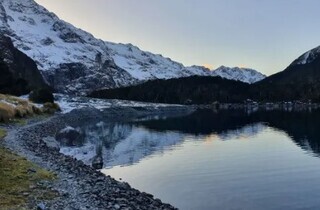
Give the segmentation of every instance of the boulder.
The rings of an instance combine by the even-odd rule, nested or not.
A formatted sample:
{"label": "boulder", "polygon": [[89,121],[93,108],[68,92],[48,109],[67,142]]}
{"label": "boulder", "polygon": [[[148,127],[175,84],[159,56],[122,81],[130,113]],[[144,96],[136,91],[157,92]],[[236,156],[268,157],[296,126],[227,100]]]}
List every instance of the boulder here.
{"label": "boulder", "polygon": [[103,167],[103,160],[102,156],[98,155],[94,157],[92,163],[92,167],[96,169],[102,169]]}
{"label": "boulder", "polygon": [[61,145],[66,146],[82,146],[84,143],[85,139],[85,135],[81,130],[80,128],[74,128],[69,126],[59,131],[56,135],[56,139]]}
{"label": "boulder", "polygon": [[48,88],[41,88],[39,89],[34,90],[30,93],[29,98],[30,100],[36,103],[48,103],[46,102],[53,103],[54,101],[54,97],[52,91]]}

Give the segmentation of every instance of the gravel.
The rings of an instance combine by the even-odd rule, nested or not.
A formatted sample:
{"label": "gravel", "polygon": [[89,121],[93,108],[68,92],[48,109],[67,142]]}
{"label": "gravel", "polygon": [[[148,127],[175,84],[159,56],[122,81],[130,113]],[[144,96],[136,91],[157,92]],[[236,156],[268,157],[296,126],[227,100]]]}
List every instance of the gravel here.
{"label": "gravel", "polygon": [[50,184],[54,190],[59,191],[59,196],[51,201],[38,201],[41,205],[34,208],[43,209],[58,209],[69,210],[102,209],[176,209],[175,207],[164,203],[159,199],[154,198],[153,195],[132,188],[128,183],[116,181],[116,180],[71,157],[61,154],[57,148],[47,146],[48,144],[43,139],[54,135],[60,130],[69,125],[75,126],[85,122],[95,121],[100,118],[112,122],[122,121],[121,122],[147,118],[160,115],[167,116],[186,115],[194,110],[188,107],[161,107],[153,108],[137,107],[133,108],[127,107],[106,109],[102,112],[98,110],[90,108],[75,110],[67,114],[59,114],[39,122],[34,122],[23,127],[17,127],[9,128],[8,136],[6,137],[4,142],[5,146],[20,155],[48,170],[56,174],[58,178]]}

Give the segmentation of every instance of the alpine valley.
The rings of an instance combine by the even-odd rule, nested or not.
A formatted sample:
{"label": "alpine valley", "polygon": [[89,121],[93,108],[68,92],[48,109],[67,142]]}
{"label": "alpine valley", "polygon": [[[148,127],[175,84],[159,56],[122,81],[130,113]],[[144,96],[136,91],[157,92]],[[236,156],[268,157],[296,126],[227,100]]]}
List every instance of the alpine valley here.
{"label": "alpine valley", "polygon": [[[21,87],[19,91],[6,88],[1,88],[7,92],[20,93],[25,93],[36,87],[43,86],[44,83],[52,87],[56,92],[81,95],[87,94],[95,90],[102,89],[116,88],[138,84],[149,80],[162,79],[182,78],[192,76],[199,76],[220,77],[252,84],[265,78],[266,76],[252,69],[220,67],[216,70],[212,70],[199,66],[186,67],[182,64],[165,57],[141,50],[137,47],[131,44],[117,44],[97,39],[89,33],[77,28],[70,24],[60,19],[54,14],[50,12],[32,0],[17,0],[13,1],[5,0],[0,0],[0,22],[1,40],[5,40],[1,47],[1,60],[11,74],[13,84],[22,80],[26,87]],[[15,68],[10,65],[15,62],[15,59],[21,60],[16,53],[12,53],[13,47],[15,51],[19,52],[19,56],[28,57],[29,62],[26,66],[23,74],[19,74]],[[24,75],[39,71],[42,76],[44,81],[39,81],[38,76],[33,79]],[[8,86],[2,82],[0,86]]]}
{"label": "alpine valley", "polygon": [[[25,94],[36,88],[50,87],[56,92],[77,95],[86,95],[90,94],[97,97],[142,100],[154,102],[161,102],[182,103],[189,99],[197,103],[210,103],[217,100],[230,101],[241,101],[247,98],[272,101],[287,100],[310,100],[318,101],[320,95],[319,91],[319,71],[320,65],[319,61],[320,47],[305,53],[297,59],[284,71],[267,77],[256,70],[236,67],[232,68],[222,66],[214,70],[199,66],[191,66],[187,67],[166,57],[141,50],[132,44],[117,44],[97,39],[92,35],[60,19],[54,14],[32,0],[0,0],[0,29],[1,33],[0,56],[1,71],[0,88],[2,92],[18,95]],[[135,92],[128,96],[124,93],[118,94],[121,88]],[[156,86],[162,87],[162,84],[171,84],[166,93]],[[147,93],[151,86],[153,94]],[[174,100],[178,94],[182,99]],[[139,91],[133,91],[139,86]],[[208,81],[202,84],[202,80]],[[149,97],[141,97],[146,94]],[[191,99],[189,95],[195,95]]]}
{"label": "alpine valley", "polygon": [[[46,1],[36,0],[0,0],[0,209],[116,210],[237,209],[320,209],[320,181],[320,46],[302,54],[284,70],[268,77],[254,69],[222,66],[212,70],[199,65],[188,66],[161,55],[142,50],[132,44],[121,44],[95,38],[93,35],[62,20],[56,15],[37,3]],[[233,42],[246,38],[250,43],[246,47],[256,47],[257,42],[271,38],[261,30],[265,37],[261,37],[242,26],[242,22],[255,32],[261,28],[272,32],[279,39],[280,29],[289,32],[288,27],[294,26],[293,30],[305,35],[300,43],[310,43],[307,35],[317,36],[313,20],[300,18],[302,14],[283,15],[297,11],[307,11],[313,3],[295,5],[291,2],[271,0],[266,3],[274,7],[271,13],[259,4],[242,5],[244,1],[202,1],[190,0],[197,8],[189,7],[195,16],[205,14],[211,25],[185,12],[185,1],[157,1],[166,6],[162,8],[152,1],[161,19],[170,11],[174,17],[185,24],[205,27],[204,34],[190,37],[205,44],[216,39],[216,31],[224,35],[214,53],[230,50],[227,59],[234,63],[242,49]],[[109,5],[121,2],[114,12],[122,18],[124,7],[140,20],[145,14],[136,9],[143,6],[135,1],[100,1]],[[89,3],[94,13],[99,9],[95,0],[72,1],[86,10]],[[280,25],[279,17],[285,17],[286,27],[276,25],[270,30],[266,23],[272,19]],[[236,33],[230,33],[230,18],[237,18]],[[283,47],[278,45],[274,49],[270,44],[270,49],[257,49],[265,55]],[[53,4],[63,4],[61,12],[71,12],[64,7],[69,1],[47,1]],[[135,37],[134,32],[144,33],[147,27],[134,31],[125,23],[130,36]],[[175,4],[181,6],[183,13],[193,21],[180,17]],[[221,8],[220,15],[206,5]],[[308,23],[312,28],[312,33],[305,33]],[[308,12],[308,18],[312,17],[320,14]],[[151,18],[151,24],[163,30]],[[185,36],[178,26],[174,30]],[[212,34],[206,32],[208,28],[216,30]],[[104,6],[102,12],[111,17]],[[170,24],[178,24],[169,17]],[[248,33],[258,38],[253,41]],[[224,28],[214,27],[217,22]],[[154,11],[144,4],[150,13]],[[171,36],[172,29],[166,32]],[[224,4],[228,7],[218,7]]]}

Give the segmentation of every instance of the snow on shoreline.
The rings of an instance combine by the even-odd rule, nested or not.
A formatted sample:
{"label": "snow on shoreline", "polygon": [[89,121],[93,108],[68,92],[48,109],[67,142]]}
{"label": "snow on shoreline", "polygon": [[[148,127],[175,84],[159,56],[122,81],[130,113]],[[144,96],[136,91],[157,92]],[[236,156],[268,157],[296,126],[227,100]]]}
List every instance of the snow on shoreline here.
{"label": "snow on shoreline", "polygon": [[62,94],[54,94],[55,99],[56,103],[58,103],[62,111],[62,113],[66,113],[70,112],[75,109],[86,108],[95,108],[101,110],[102,110],[113,107],[152,107],[156,108],[161,107],[176,106],[178,107],[183,105],[163,104],[159,104],[142,102],[130,101],[111,99],[100,99],[84,97],[76,96],[70,96]]}

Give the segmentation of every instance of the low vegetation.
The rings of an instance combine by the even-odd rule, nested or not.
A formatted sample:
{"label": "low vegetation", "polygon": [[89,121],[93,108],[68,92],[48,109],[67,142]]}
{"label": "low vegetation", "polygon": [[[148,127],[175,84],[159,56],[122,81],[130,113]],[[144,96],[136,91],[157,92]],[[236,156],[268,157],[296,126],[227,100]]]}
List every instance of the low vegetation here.
{"label": "low vegetation", "polygon": [[1,209],[30,209],[30,203],[33,207],[39,201],[48,200],[52,199],[57,196],[57,193],[48,189],[45,185],[40,184],[45,181],[49,181],[55,179],[55,176],[51,173],[33,164],[25,159],[14,154],[6,149],[0,147],[0,203]]}
{"label": "low vegetation", "polygon": [[0,129],[0,141],[2,139],[7,135],[7,131],[5,129],[1,128]]}
{"label": "low vegetation", "polygon": [[6,123],[12,121],[19,121],[19,119],[25,118],[31,116],[42,114],[52,114],[55,112],[60,110],[59,105],[54,103],[50,102],[45,103],[42,107],[36,105],[28,100],[22,99],[18,97],[8,95],[0,94],[0,122],[2,122]]}
{"label": "low vegetation", "polygon": [[[36,205],[40,201],[46,200],[50,200],[54,198],[58,195],[57,192],[51,190],[46,186],[41,183],[54,180],[56,178],[54,174],[37,166],[23,158],[18,156],[6,149],[1,146],[0,147],[0,206],[2,210],[11,209],[30,209]],[[7,134],[6,129],[0,128],[0,140],[4,138]]]}

